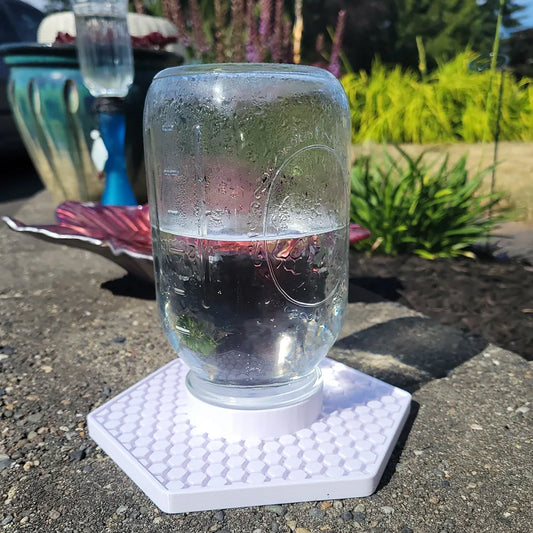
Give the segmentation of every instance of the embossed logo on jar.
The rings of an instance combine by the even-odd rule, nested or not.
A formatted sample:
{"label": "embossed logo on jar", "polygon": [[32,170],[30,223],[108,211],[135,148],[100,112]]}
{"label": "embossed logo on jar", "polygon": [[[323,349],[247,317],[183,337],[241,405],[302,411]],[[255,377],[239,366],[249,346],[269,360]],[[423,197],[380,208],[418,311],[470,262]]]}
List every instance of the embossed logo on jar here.
{"label": "embossed logo on jar", "polygon": [[270,272],[278,290],[292,303],[311,307],[318,306],[333,296],[346,275],[345,257],[347,246],[347,220],[343,219],[348,196],[345,184],[345,170],[333,149],[322,145],[313,145],[300,150],[287,159],[277,171],[271,184],[263,220],[264,234],[269,236],[267,243],[267,259]]}

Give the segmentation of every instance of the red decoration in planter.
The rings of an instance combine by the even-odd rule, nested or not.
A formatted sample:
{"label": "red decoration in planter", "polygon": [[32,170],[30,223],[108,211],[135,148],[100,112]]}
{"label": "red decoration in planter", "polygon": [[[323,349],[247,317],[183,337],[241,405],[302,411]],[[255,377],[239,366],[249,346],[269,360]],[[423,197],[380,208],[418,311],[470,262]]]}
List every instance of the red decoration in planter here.
{"label": "red decoration in planter", "polygon": [[[131,43],[133,48],[162,49],[167,45],[172,43],[176,43],[178,40],[177,36],[164,36],[159,32],[153,32],[144,36],[131,36]],[[71,44],[75,43],[76,37],[64,32],[58,32],[54,44]]]}

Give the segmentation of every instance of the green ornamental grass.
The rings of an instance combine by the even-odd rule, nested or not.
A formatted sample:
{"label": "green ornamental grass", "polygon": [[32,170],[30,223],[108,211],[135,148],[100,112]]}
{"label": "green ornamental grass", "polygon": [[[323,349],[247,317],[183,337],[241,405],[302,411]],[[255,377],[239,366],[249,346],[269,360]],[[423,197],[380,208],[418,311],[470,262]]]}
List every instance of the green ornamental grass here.
{"label": "green ornamental grass", "polygon": [[[399,67],[388,68],[378,61],[374,63],[370,75],[364,72],[347,74],[341,80],[349,100],[352,122],[352,141],[357,144],[366,141],[393,143],[473,142],[493,140],[495,115],[487,114],[487,103],[490,89],[494,102],[498,97],[498,83],[490,83],[490,71],[474,72],[468,69],[468,65],[477,55],[471,51],[466,51],[451,61],[439,64],[435,72],[421,79],[419,74]],[[509,73],[505,73],[500,126],[500,140],[533,140],[533,80],[525,78],[518,81]]]}
{"label": "green ornamental grass", "polygon": [[500,206],[504,196],[502,192],[483,194],[479,191],[490,168],[469,177],[466,168],[466,157],[461,158],[454,166],[449,166],[447,156],[439,166],[423,162],[423,154],[414,159],[398,147],[401,157],[399,161],[385,152],[385,164],[377,164],[375,160],[367,157],[359,159],[352,169],[351,184],[351,221],[359,224],[371,231],[371,238],[356,245],[356,249],[394,255],[413,253],[428,259],[462,256],[475,257],[469,247],[473,244],[482,241],[496,225],[506,218],[506,209]]}

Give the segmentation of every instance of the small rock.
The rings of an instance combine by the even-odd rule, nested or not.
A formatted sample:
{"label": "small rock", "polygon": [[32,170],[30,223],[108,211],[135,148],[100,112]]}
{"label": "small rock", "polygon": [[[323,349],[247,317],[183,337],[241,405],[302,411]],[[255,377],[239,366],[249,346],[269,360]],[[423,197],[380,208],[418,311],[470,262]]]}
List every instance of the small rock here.
{"label": "small rock", "polygon": [[221,523],[225,521],[225,514],[223,510],[220,510],[215,513],[214,518],[217,522]]}
{"label": "small rock", "polygon": [[405,526],[401,529],[401,533],[414,533],[414,531],[409,527]]}
{"label": "small rock", "polygon": [[312,518],[319,519],[323,518],[325,515],[326,514],[324,510],[314,507],[309,510],[309,514]]}
{"label": "small rock", "polygon": [[286,509],[284,506],[280,505],[268,505],[264,507],[264,510],[269,511],[274,513],[278,516],[282,516],[286,513]]}
{"label": "small rock", "polygon": [[85,449],[79,449],[71,453],[71,461],[79,461],[83,460],[86,456],[86,452]]}
{"label": "small rock", "polygon": [[49,515],[48,515],[50,519],[55,520],[59,518],[61,513],[56,510],[52,509],[49,513]]}
{"label": "small rock", "polygon": [[23,470],[25,471],[29,471],[33,465],[33,464],[30,460],[23,465]]}
{"label": "small rock", "polygon": [[442,480],[444,481],[441,481],[441,485],[444,487],[448,487],[450,486],[450,482],[446,480]]}
{"label": "small rock", "polygon": [[30,431],[27,435],[27,437],[26,437],[28,441],[31,441],[38,437],[38,435],[36,431]]}
{"label": "small rock", "polygon": [[25,516],[20,520],[20,524],[25,524],[29,521],[29,517],[28,516]]}
{"label": "small rock", "polygon": [[354,512],[353,515],[354,520],[357,522],[362,523],[366,521],[366,514],[363,512]]}
{"label": "small rock", "polygon": [[320,508],[323,510],[325,510],[332,507],[333,503],[334,502],[329,501],[325,501],[320,503]]}
{"label": "small rock", "polygon": [[380,508],[381,511],[386,514],[392,514],[394,512],[394,508],[389,506],[384,506]]}
{"label": "small rock", "polygon": [[42,367],[41,365],[41,370],[46,373],[50,373],[54,370],[53,369],[51,366],[47,365],[43,365]]}
{"label": "small rock", "polygon": [[478,424],[474,423],[475,424],[471,424],[470,427],[473,430],[479,431],[483,430],[483,427]]}
{"label": "small rock", "polygon": [[158,524],[162,522],[162,517],[156,517],[153,519],[153,523],[155,524]]}
{"label": "small rock", "polygon": [[296,528],[296,533],[311,533],[308,529],[304,528],[302,528],[298,527],[300,528]]}
{"label": "small rock", "polygon": [[287,520],[286,522],[288,527],[293,531],[296,529],[296,524],[297,524],[296,520]]}
{"label": "small rock", "polygon": [[254,529],[252,533],[262,533],[262,529],[258,528],[256,529]]}
{"label": "small rock", "polygon": [[122,336],[118,336],[113,339],[112,342],[121,344],[125,342],[126,341],[126,337]]}
{"label": "small rock", "polygon": [[32,423],[37,423],[41,421],[43,417],[43,414],[38,412],[39,413],[34,413],[30,414],[27,418],[28,421]]}
{"label": "small rock", "polygon": [[271,533],[279,533],[280,529],[280,525],[275,521],[274,520],[271,524]]}
{"label": "small rock", "polygon": [[128,506],[126,505],[122,505],[118,507],[115,512],[117,515],[121,515],[125,513],[128,509]]}
{"label": "small rock", "polygon": [[344,511],[342,514],[342,519],[346,521],[348,521],[353,520],[354,516],[352,512],[348,511]]}
{"label": "small rock", "polygon": [[0,471],[4,469],[9,468],[14,462],[8,455],[4,454],[0,454]]}
{"label": "small rock", "polygon": [[340,509],[343,508],[343,502],[340,500],[335,500],[333,503],[333,507],[336,509]]}
{"label": "small rock", "polygon": [[86,474],[91,473],[93,470],[92,466],[88,465],[87,465],[83,467],[82,472]]}
{"label": "small rock", "polygon": [[525,414],[530,410],[527,404],[516,409],[517,414],[518,413]]}
{"label": "small rock", "polygon": [[353,510],[353,512],[358,513],[362,513],[366,511],[365,505],[361,504],[358,504]]}
{"label": "small rock", "polygon": [[[86,457],[93,453],[95,450],[95,446],[92,446],[90,445],[83,448],[85,452],[86,456]],[[80,449],[82,449],[81,447]]]}
{"label": "small rock", "polygon": [[12,522],[13,518],[13,516],[11,515],[7,515],[0,523],[1,526],[3,526],[7,525]]}
{"label": "small rock", "polygon": [[15,353],[15,349],[11,346],[5,345],[0,347],[0,353],[4,354],[9,356],[14,354]]}

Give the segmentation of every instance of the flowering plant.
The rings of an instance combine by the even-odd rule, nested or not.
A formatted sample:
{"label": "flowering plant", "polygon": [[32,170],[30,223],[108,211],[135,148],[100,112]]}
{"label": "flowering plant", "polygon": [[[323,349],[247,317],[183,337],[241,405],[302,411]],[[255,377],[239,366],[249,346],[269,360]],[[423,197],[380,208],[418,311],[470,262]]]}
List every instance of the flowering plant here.
{"label": "flowering plant", "polygon": [[[160,0],[161,13],[176,26],[179,39],[188,49],[192,57],[201,62],[262,62],[301,63],[301,47],[304,24],[302,12],[303,0],[294,0],[294,13],[292,17],[285,12],[283,0],[214,0],[214,16],[210,18],[203,14],[199,0],[188,0],[186,10],[181,0]],[[313,64],[324,67],[338,77],[340,72],[341,47],[346,15],[346,11],[339,11],[330,54],[327,53],[323,34],[317,37],[316,50],[320,58]],[[146,13],[145,5],[142,0],[136,0],[133,4],[136,11],[140,13]]]}

